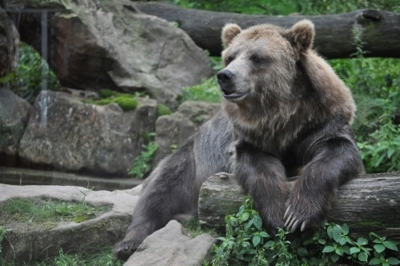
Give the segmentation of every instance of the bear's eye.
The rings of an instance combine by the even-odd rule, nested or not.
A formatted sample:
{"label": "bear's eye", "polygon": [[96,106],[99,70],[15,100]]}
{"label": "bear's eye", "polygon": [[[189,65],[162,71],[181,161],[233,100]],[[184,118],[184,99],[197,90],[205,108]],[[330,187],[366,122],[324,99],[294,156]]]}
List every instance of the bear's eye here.
{"label": "bear's eye", "polygon": [[250,56],[250,60],[255,63],[260,63],[262,61],[262,57],[259,55],[257,54],[253,54]]}
{"label": "bear's eye", "polygon": [[234,60],[234,56],[230,55],[232,56],[228,56],[228,58],[226,60],[226,64],[228,64]]}

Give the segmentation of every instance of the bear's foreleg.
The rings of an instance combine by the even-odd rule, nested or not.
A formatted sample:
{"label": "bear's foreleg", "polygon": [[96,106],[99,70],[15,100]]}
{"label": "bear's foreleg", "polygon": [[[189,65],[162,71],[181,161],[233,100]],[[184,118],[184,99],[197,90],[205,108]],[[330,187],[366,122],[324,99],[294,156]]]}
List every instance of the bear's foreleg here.
{"label": "bear's foreleg", "polygon": [[300,173],[300,177],[296,182],[291,192],[286,204],[285,221],[285,226],[290,232],[294,232],[298,226],[302,232],[306,227],[313,228],[320,226],[332,208],[334,204],[338,187],[364,171],[363,165],[355,143],[351,138],[339,137],[322,142],[316,145],[305,152],[305,157],[309,156],[312,158],[310,162],[304,166]]}
{"label": "bear's foreleg", "polygon": [[260,151],[249,146],[241,144],[236,147],[236,156],[234,168],[234,175],[246,193],[249,193],[263,221],[264,226],[269,233],[275,234],[278,227],[282,228],[284,224],[283,215],[284,217],[285,204],[290,190],[285,182],[286,176],[285,169],[281,162],[275,157],[269,154]]}
{"label": "bear's foreleg", "polygon": [[201,182],[196,181],[195,171],[196,170],[193,149],[193,139],[181,147],[173,154],[161,162],[148,178],[132,216],[132,221],[123,240],[117,244],[114,250],[115,256],[122,260],[127,260],[130,256],[138,247],[146,237],[167,224],[175,215],[196,213],[199,193]]}

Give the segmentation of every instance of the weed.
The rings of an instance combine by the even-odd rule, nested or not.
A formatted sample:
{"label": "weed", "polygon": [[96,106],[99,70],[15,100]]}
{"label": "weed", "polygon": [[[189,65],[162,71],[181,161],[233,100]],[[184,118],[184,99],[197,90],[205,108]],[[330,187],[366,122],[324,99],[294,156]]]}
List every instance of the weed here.
{"label": "weed", "polygon": [[151,141],[146,145],[143,145],[143,150],[140,155],[135,158],[133,162],[133,164],[128,174],[129,175],[133,177],[141,178],[145,177],[147,173],[149,173],[152,167],[152,161],[154,154],[158,148],[158,146],[155,142]]}
{"label": "weed", "polygon": [[207,228],[205,229],[201,228],[200,223],[198,217],[194,217],[194,218],[187,221],[183,220],[184,221],[180,221],[183,227],[188,231],[189,231],[189,235],[194,238],[202,234],[208,234],[213,236],[217,236],[217,235],[214,229]]}

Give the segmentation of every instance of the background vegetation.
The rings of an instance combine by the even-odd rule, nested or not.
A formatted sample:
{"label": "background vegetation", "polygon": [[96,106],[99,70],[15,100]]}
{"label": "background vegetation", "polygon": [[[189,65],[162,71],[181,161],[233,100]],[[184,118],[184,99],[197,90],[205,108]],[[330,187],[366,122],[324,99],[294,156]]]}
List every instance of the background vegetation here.
{"label": "background vegetation", "polygon": [[[350,55],[348,59],[328,60],[331,65],[352,91],[358,108],[353,128],[366,169],[368,173],[400,171],[400,59],[388,58],[364,58],[368,52],[363,49],[364,43],[357,32],[354,32],[354,44],[357,48],[357,53]],[[232,1],[228,0],[219,1],[215,0],[171,0],[171,2],[185,8],[195,8],[219,11],[253,14],[278,15],[300,14],[307,15],[342,13],[364,8],[371,8],[396,12],[400,12],[400,2],[393,0],[378,0],[374,1],[368,0],[337,0],[333,1],[323,0],[309,0],[305,1],[295,0],[247,0],[243,1],[237,0]],[[207,80],[202,84],[189,88],[184,89],[185,99],[204,100],[215,102],[220,100],[218,88],[215,77]],[[217,58],[212,57],[214,70],[221,66]]]}

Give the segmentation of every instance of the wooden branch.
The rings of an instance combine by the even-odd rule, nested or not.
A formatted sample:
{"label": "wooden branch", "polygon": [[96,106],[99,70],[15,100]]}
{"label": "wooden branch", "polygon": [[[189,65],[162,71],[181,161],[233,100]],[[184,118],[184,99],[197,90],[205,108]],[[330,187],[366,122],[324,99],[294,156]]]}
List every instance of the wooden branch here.
{"label": "wooden branch", "polygon": [[[370,232],[374,232],[392,239],[400,240],[400,172],[369,175],[365,175],[351,181],[339,188],[337,203],[328,220],[340,224],[347,223],[352,234],[366,236]],[[237,213],[243,199],[243,194],[242,190],[233,177],[224,175],[217,174],[206,181],[203,185],[201,189],[199,201],[199,216],[200,224],[220,229],[225,227],[224,217],[228,214],[233,214]],[[295,182],[290,182],[291,187]]]}
{"label": "wooden branch", "polygon": [[190,9],[183,9],[170,4],[158,2],[135,2],[136,7],[143,12],[152,15],[165,19],[172,22],[177,22],[182,29],[192,38],[199,47],[206,49],[213,55],[219,56],[222,49],[220,36],[222,27],[227,23],[238,23],[243,29],[256,24],[269,23],[289,28],[298,21],[307,18],[314,22],[316,30],[316,35],[314,46],[319,53],[323,56],[330,59],[337,58],[347,58],[356,51],[354,43],[354,27],[362,33],[361,38],[364,43],[364,50],[370,52],[364,56],[377,57],[400,57],[400,26],[400,13],[371,10],[358,10],[353,12],[335,15],[301,16],[281,16],[247,15],[232,13],[205,11]]}

